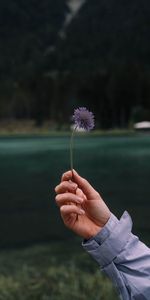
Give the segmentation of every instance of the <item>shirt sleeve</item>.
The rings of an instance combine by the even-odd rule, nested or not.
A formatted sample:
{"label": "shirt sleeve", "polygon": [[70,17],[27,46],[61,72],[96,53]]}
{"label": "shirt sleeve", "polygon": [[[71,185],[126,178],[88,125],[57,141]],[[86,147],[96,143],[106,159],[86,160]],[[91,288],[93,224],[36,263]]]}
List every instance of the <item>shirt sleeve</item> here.
{"label": "shirt sleeve", "polygon": [[102,230],[94,237],[87,241],[83,241],[83,246],[86,251],[97,261],[101,268],[109,277],[118,290],[120,298],[123,300],[150,300],[150,249],[143,243],[139,241],[138,237],[132,234],[132,222],[131,218],[126,210],[119,221],[112,213],[109,220]]}

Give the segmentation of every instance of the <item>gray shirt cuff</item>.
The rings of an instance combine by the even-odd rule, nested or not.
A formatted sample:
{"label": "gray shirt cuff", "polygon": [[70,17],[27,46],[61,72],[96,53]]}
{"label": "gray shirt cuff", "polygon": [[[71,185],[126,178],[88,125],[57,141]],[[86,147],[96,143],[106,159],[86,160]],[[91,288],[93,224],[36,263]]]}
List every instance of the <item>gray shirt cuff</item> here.
{"label": "gray shirt cuff", "polygon": [[82,243],[83,248],[103,267],[107,265],[112,262],[113,259],[120,253],[127,242],[131,233],[132,226],[132,222],[130,217],[128,213],[125,211],[123,215],[120,220],[120,222],[112,213],[110,218],[106,224],[100,232],[94,237],[89,240]]}
{"label": "gray shirt cuff", "polygon": [[116,216],[111,213],[111,215],[108,221],[98,234],[94,237],[93,237],[96,242],[100,245],[108,238],[110,234],[114,229],[119,222],[119,221],[116,217]]}
{"label": "gray shirt cuff", "polygon": [[110,233],[114,230],[115,226],[119,223],[119,221],[114,214],[111,213],[111,215],[108,221],[105,225],[98,233],[98,234],[88,240],[84,240],[82,244],[84,248],[88,250],[89,247],[93,240],[97,242],[100,245],[109,237]]}

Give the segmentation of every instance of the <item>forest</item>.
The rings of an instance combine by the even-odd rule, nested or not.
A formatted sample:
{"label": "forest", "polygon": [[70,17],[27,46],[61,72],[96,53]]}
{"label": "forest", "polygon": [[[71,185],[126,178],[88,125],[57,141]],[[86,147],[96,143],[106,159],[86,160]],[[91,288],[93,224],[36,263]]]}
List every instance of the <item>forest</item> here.
{"label": "forest", "polygon": [[129,128],[135,121],[150,120],[150,26],[149,18],[150,12],[150,1],[128,0],[119,2],[115,0],[104,1],[92,0],[87,0],[66,28],[64,26],[67,14],[70,13],[67,1],[63,0],[25,0],[1,0],[0,5],[0,104],[0,121],[7,120],[34,120],[36,126],[41,126],[46,119],[58,124],[58,129],[68,122],[72,109],[77,106],[88,106],[95,113],[97,122],[96,126],[103,129],[114,128]]}

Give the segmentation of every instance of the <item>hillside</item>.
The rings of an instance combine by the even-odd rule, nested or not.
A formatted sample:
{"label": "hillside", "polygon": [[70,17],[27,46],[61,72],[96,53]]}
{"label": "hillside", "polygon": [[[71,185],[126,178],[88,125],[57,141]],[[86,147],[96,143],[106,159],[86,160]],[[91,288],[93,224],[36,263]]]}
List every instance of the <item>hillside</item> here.
{"label": "hillside", "polygon": [[32,73],[37,66],[43,64],[46,54],[52,51],[58,37],[58,32],[63,24],[67,8],[64,0],[45,0],[41,1],[37,0],[2,0],[0,4],[0,74],[1,78],[6,78],[10,76],[17,77]]}
{"label": "hillside", "polygon": [[124,0],[119,2],[115,0],[93,0],[81,1],[81,7],[73,6],[76,2],[72,1],[72,6],[68,6],[67,0],[26,0],[1,0],[0,5],[0,78],[0,118],[10,119],[21,118],[35,119],[37,125],[41,125],[44,119],[51,119],[59,123],[59,128],[68,121],[70,113],[75,105],[88,105],[95,112],[99,128],[126,127],[135,121],[150,119],[150,54],[150,24],[149,20],[150,12],[150,2],[146,0],[143,2],[139,0]]}
{"label": "hillside", "polygon": [[0,72],[2,78],[9,75],[19,76],[24,73],[30,74],[38,66],[44,69],[55,69],[57,68],[66,69],[97,68],[107,66],[114,63],[133,62],[149,65],[150,61],[150,42],[148,37],[150,36],[150,24],[149,20],[150,12],[150,2],[146,0],[143,2],[139,0],[128,0],[119,2],[115,0],[103,1],[92,0],[87,0],[83,5],[76,16],[72,20],[67,29],[66,38],[62,39],[58,34],[61,29],[67,13],[69,9],[65,0],[46,0],[42,1],[36,0],[25,1],[21,0],[2,0],[0,3],[0,42],[1,46],[0,51]]}
{"label": "hillside", "polygon": [[99,1],[95,0],[87,0],[76,17],[69,26],[67,37],[63,44],[62,50],[63,56],[63,66],[69,65],[72,69],[91,68],[95,69],[96,68],[110,66],[111,64],[128,63],[137,63],[149,66],[150,64],[150,41],[148,37],[150,36],[150,23],[149,19],[150,15],[150,2],[146,0],[144,2],[135,0],[130,0],[121,1],[111,0],[107,1],[103,0]]}

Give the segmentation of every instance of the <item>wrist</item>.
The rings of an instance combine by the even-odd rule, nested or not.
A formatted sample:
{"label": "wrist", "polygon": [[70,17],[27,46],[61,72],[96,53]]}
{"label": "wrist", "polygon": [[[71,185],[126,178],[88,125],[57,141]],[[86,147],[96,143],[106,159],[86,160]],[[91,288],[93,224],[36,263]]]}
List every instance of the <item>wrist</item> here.
{"label": "wrist", "polygon": [[88,240],[95,237],[98,234],[102,231],[105,226],[105,225],[109,223],[109,220],[111,216],[111,212],[110,211],[107,217],[108,218],[103,219],[103,222],[99,223],[100,224],[95,224],[95,223],[91,226],[90,230],[87,231],[89,232],[86,232],[83,238],[87,240]]}
{"label": "wrist", "polygon": [[88,240],[94,237],[95,236],[101,231],[102,227],[100,226],[95,225],[94,227],[93,225],[91,229],[90,227],[90,229],[87,233],[86,231],[83,237],[85,240]]}
{"label": "wrist", "polygon": [[111,214],[111,215],[108,221],[102,229],[101,227],[101,229],[93,238],[98,244],[102,244],[109,236],[113,231],[115,231],[116,226],[118,225],[119,221],[116,217],[115,215]]}

